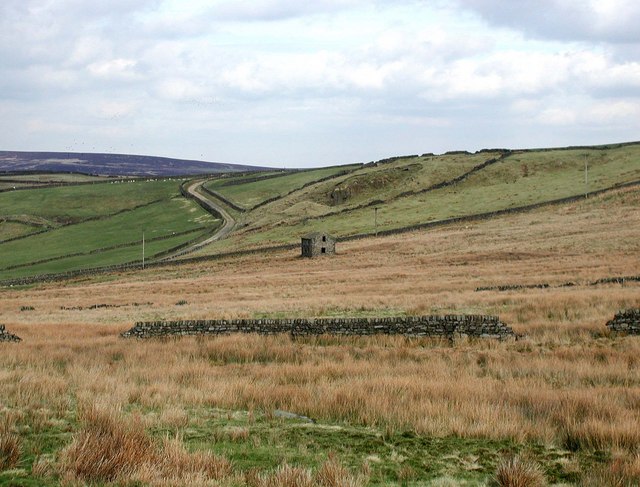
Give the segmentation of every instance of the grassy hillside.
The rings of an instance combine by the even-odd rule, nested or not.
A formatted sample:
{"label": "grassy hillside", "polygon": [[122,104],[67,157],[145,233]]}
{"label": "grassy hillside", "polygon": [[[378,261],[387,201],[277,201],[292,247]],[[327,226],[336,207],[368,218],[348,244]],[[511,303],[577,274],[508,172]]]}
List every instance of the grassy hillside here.
{"label": "grassy hillside", "polygon": [[[297,243],[300,236],[314,230],[324,230],[340,237],[394,230],[448,219],[504,210],[577,195],[640,179],[640,143],[614,146],[570,149],[507,151],[503,150],[400,157],[366,164],[291,172],[279,171],[214,177],[204,185],[241,209],[226,208],[237,223],[231,235],[185,256],[206,255],[265,246]],[[140,260],[142,230],[148,238],[148,258],[189,241],[203,238],[220,224],[193,202],[178,195],[179,180],[113,181],[91,185],[52,187],[0,193],[0,280],[10,278]],[[28,175],[29,179],[45,181],[47,176]],[[585,184],[585,161],[588,167],[588,179]]]}
{"label": "grassy hillside", "polygon": [[179,193],[180,180],[141,181],[36,189],[0,194],[0,211],[7,220],[0,225],[0,280],[24,276],[136,261],[142,258],[142,233],[145,233],[147,258],[213,231],[220,222],[204,211],[194,202],[183,198]]}
{"label": "grassy hillside", "polygon": [[[353,171],[358,165],[351,166],[338,166],[313,170],[279,174],[274,177],[262,177],[258,180],[244,183],[241,178],[231,179],[213,179],[204,186],[215,191],[242,207],[249,209],[269,199],[285,195],[315,181]],[[250,176],[244,179],[256,179]]]}
{"label": "grassy hillside", "polygon": [[[384,164],[368,165],[347,175],[334,178],[305,188],[241,216],[241,227],[228,239],[201,250],[199,254],[214,253],[231,249],[296,242],[300,235],[316,230],[325,230],[339,237],[375,231],[374,208],[377,208],[377,229],[381,231],[462,216],[501,210],[577,195],[640,179],[640,143],[611,148],[565,149],[539,151],[515,151],[502,156],[497,152],[402,158]],[[234,187],[236,192],[247,191],[246,199],[257,192],[255,183]],[[454,182],[465,173],[469,174],[454,184],[442,186],[442,182]],[[585,159],[588,165],[588,181],[585,185]],[[487,162],[486,167],[472,171]]]}

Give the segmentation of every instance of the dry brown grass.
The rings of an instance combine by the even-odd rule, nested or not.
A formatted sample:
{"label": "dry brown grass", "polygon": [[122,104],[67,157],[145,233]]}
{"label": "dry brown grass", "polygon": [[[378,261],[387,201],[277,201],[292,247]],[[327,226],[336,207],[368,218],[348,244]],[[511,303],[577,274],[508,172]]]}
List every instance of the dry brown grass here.
{"label": "dry brown grass", "polygon": [[140,467],[154,459],[153,443],[140,424],[134,420],[125,420],[117,416],[112,412],[98,411],[92,408],[82,415],[83,427],[74,437],[72,443],[61,452],[60,468],[65,477],[86,481],[113,481],[131,478]]}
{"label": "dry brown grass", "polygon": [[11,433],[0,432],[0,471],[1,471],[13,468],[18,464],[22,451],[22,441],[19,436]]}
{"label": "dry brown grass", "polygon": [[322,464],[315,473],[308,469],[290,466],[286,463],[280,466],[272,473],[260,473],[253,471],[248,472],[245,476],[245,481],[248,487],[360,487],[367,484],[368,478],[364,475],[353,476],[349,471],[342,466],[338,460],[334,458],[330,458]]}
{"label": "dry brown grass", "polygon": [[[261,312],[301,316],[368,312],[375,314],[381,309],[414,314],[458,312],[495,312],[524,332],[536,327],[594,329],[621,307],[639,305],[637,285],[588,288],[583,287],[512,292],[474,292],[476,287],[499,284],[584,282],[604,276],[640,274],[638,252],[640,191],[636,190],[567,206],[464,225],[377,239],[371,239],[340,244],[336,258],[309,261],[298,258],[295,251],[248,256],[174,268],[150,269],[142,273],[123,273],[115,281],[101,282],[87,278],[68,285],[39,286],[26,292],[3,290],[0,306],[3,321],[14,333],[16,324],[48,323],[57,324],[119,324],[124,328],[139,320],[162,318],[220,318],[249,317]],[[88,309],[92,304],[122,305],[117,308]],[[19,312],[25,303],[36,309],[28,313]],[[189,303],[183,306],[174,306],[181,298]],[[60,309],[81,306],[83,310]]]}
{"label": "dry brown grass", "polygon": [[580,485],[587,487],[630,487],[640,485],[640,454],[636,454],[631,456],[625,455],[619,458],[614,458],[609,464],[602,468],[597,469],[587,474]]}
{"label": "dry brown grass", "polygon": [[[344,421],[396,430],[408,429],[425,435],[500,438],[554,442],[569,449],[618,447],[632,450],[640,441],[640,342],[634,338],[594,338],[587,333],[569,338],[563,335],[552,342],[545,333],[541,338],[508,343],[484,342],[462,342],[451,347],[435,342],[387,337],[319,341],[293,340],[287,337],[236,336],[162,341],[132,342],[115,337],[116,327],[110,327],[113,335],[101,338],[104,327],[67,326],[68,336],[56,338],[57,326],[40,325],[39,334],[0,358],[0,362],[16,361],[22,364],[0,380],[10,410],[30,411],[39,394],[46,398],[59,391],[55,383],[65,383],[69,387],[55,400],[62,404],[98,404],[117,410],[158,411],[145,419],[145,424],[156,424],[173,429],[183,427],[188,420],[185,411],[204,407],[270,411],[284,409],[325,421]],[[55,385],[26,395],[20,385],[26,376],[33,384],[37,375]],[[63,410],[47,410],[48,422],[65,416]]]}
{"label": "dry brown grass", "polygon": [[543,487],[547,485],[544,473],[539,465],[532,461],[515,455],[514,457],[503,459],[497,469],[495,479],[495,484],[500,487]]}
{"label": "dry brown grass", "polygon": [[[8,329],[24,338],[20,344],[3,344],[0,359],[0,424],[32,423],[44,428],[72,415],[76,405],[97,405],[109,411],[137,410],[143,425],[179,429],[191,420],[185,411],[212,408],[271,411],[281,408],[321,420],[342,421],[428,435],[529,440],[552,443],[570,449],[617,449],[632,454],[640,443],[640,341],[636,338],[610,338],[603,324],[620,308],[640,307],[639,284],[587,286],[583,283],[606,276],[640,274],[640,192],[635,190],[582,203],[468,225],[342,244],[335,258],[303,261],[290,252],[251,256],[121,275],[115,280],[103,283],[100,276],[70,283],[37,286],[31,289],[0,291],[0,314]],[[453,345],[397,337],[290,339],[286,337],[237,336],[142,342],[121,340],[116,335],[141,319],[253,317],[257,315],[284,316],[451,313],[495,313],[528,338],[517,342],[460,342]],[[94,466],[83,464],[78,452],[93,441],[107,442],[119,438],[123,459],[150,438],[127,422],[118,426],[106,418],[102,430],[89,422],[64,454],[66,469],[78,478],[93,475]],[[476,286],[515,283],[561,283],[577,280],[575,287],[475,293]],[[115,466],[104,465],[104,479],[144,468],[118,460]],[[216,476],[199,468],[197,456],[186,454],[184,476]],[[181,456],[177,443],[153,444],[156,451],[172,452],[174,465]],[[119,304],[117,308],[86,309],[97,303]],[[26,303],[36,310],[23,314],[19,310]],[[83,311],[60,309],[80,305]],[[144,465],[159,465],[142,457]],[[189,304],[174,306],[182,298]]]}
{"label": "dry brown grass", "polygon": [[180,438],[171,439],[167,438],[159,445],[150,438],[139,420],[126,418],[111,410],[104,411],[94,408],[90,408],[82,414],[83,427],[74,437],[73,442],[61,452],[59,466],[63,478],[67,481],[98,482],[115,482],[141,481],[150,484],[173,481],[177,484],[185,482],[193,484],[194,479],[205,480],[218,480],[229,477],[233,471],[230,462],[209,452],[187,452]]}

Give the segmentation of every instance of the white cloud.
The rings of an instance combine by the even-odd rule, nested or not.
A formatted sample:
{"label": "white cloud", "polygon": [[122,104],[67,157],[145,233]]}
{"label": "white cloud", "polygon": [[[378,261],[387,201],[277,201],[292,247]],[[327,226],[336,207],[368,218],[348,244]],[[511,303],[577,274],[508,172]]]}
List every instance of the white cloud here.
{"label": "white cloud", "polygon": [[595,103],[587,110],[586,114],[590,122],[595,123],[613,123],[631,121],[637,121],[640,117],[640,101],[636,100],[607,100],[607,101]]}
{"label": "white cloud", "polygon": [[169,101],[181,102],[188,101],[194,101],[206,96],[206,92],[202,87],[198,86],[193,82],[187,79],[175,78],[161,80],[156,87],[156,93],[162,98]]}
{"label": "white cloud", "polygon": [[89,64],[87,68],[90,74],[97,77],[113,79],[133,79],[139,76],[136,72],[137,61],[130,59],[126,59],[118,58],[105,61],[100,61]]}
{"label": "white cloud", "polygon": [[95,112],[98,117],[114,120],[129,116],[134,113],[137,107],[137,104],[133,102],[125,102],[104,100],[95,105]]}
{"label": "white cloud", "polygon": [[578,120],[578,115],[572,108],[545,108],[537,117],[537,121],[545,125],[568,125],[575,124]]}

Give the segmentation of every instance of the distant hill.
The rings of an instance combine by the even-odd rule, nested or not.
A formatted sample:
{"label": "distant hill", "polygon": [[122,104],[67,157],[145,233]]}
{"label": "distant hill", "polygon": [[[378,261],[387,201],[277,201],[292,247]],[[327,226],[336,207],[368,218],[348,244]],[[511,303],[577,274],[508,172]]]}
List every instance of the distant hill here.
{"label": "distant hill", "polygon": [[259,171],[268,168],[253,166],[243,165],[138,155],[64,152],[36,152],[0,151],[0,172],[65,172],[115,176],[168,176],[206,174],[222,172],[236,172]]}

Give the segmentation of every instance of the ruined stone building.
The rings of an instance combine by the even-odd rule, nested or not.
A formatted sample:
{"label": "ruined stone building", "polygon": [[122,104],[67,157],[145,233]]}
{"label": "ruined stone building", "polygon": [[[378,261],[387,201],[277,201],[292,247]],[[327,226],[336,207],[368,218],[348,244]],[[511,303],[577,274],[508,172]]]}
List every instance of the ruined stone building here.
{"label": "ruined stone building", "polygon": [[335,254],[335,237],[323,232],[314,232],[302,237],[301,245],[302,251],[302,257],[314,257],[329,254]]}

